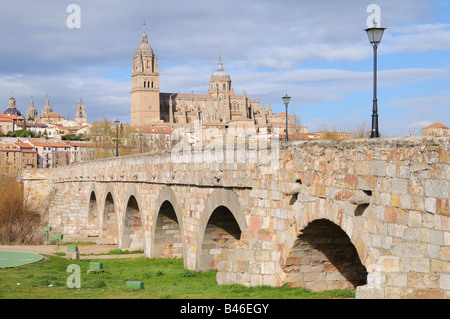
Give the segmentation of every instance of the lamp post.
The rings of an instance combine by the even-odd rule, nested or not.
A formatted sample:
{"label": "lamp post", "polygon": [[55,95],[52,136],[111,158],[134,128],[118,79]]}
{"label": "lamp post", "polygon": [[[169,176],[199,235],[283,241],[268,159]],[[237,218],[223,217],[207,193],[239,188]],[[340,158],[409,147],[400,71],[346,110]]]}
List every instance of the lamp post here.
{"label": "lamp post", "polygon": [[379,138],[378,122],[377,91],[377,50],[378,46],[381,41],[385,28],[377,27],[377,23],[374,21],[374,27],[365,29],[368,36],[369,40],[373,47],[374,53],[374,61],[373,84],[373,100],[372,123],[371,134],[370,138]]}
{"label": "lamp post", "polygon": [[141,133],[139,134],[140,144],[140,153],[142,153],[142,142],[143,134]]}
{"label": "lamp post", "polygon": [[114,122],[116,126],[116,157],[118,157],[118,149],[119,133],[119,128],[120,122],[118,119],[115,121]]}
{"label": "lamp post", "polygon": [[287,94],[282,98],[286,107],[286,130],[285,141],[288,141],[288,105],[290,101],[291,97],[290,98]]}

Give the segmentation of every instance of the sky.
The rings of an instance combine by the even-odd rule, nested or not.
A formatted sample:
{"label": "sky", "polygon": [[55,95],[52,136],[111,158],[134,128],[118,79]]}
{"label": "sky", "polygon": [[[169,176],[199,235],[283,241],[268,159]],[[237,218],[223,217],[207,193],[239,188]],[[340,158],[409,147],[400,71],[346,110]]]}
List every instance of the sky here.
{"label": "sky", "polygon": [[[364,30],[375,12],[366,9],[374,3],[380,7],[379,26],[387,28],[378,49],[378,100],[379,130],[383,136],[407,136],[410,130],[419,136],[423,127],[438,121],[450,127],[450,2],[423,0],[343,0],[339,1],[323,0],[310,1],[300,0],[188,0],[136,0],[132,1],[102,0],[2,0],[0,19],[0,113],[7,109],[9,96],[14,95],[19,111],[26,113],[32,96],[38,113],[42,111],[47,95],[54,112],[73,120],[78,102],[83,99],[89,122],[107,119],[130,123],[131,64],[133,55],[140,43],[144,20],[150,44],[158,56],[161,92],[207,94],[210,76],[216,69],[220,54],[225,70],[230,74],[235,93],[257,99],[277,113],[286,110],[282,97],[286,94],[292,97],[287,111],[297,115],[310,132],[323,130],[352,131],[362,127],[369,132],[371,124],[373,89],[373,49]],[[72,9],[71,4],[78,5],[79,11]]]}

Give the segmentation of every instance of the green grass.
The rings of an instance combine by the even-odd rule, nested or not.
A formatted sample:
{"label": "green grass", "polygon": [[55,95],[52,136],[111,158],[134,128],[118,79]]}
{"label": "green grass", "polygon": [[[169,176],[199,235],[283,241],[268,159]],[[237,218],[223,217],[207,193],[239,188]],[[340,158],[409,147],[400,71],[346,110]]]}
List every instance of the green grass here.
{"label": "green grass", "polygon": [[[236,284],[219,286],[216,282],[216,271],[200,272],[183,269],[183,259],[151,259],[145,258],[74,260],[69,260],[56,256],[47,256],[44,260],[38,263],[14,268],[0,269],[0,299],[71,299],[75,298],[92,299],[126,299],[130,298],[139,299],[153,298],[162,299],[191,299],[200,298],[205,299],[228,298],[245,299],[279,299],[302,298],[354,298],[354,292],[349,290],[340,290],[315,293],[303,288],[293,288],[285,286],[276,288],[264,286],[256,287],[247,287]],[[74,273],[66,271],[70,264],[80,265],[81,288],[67,288],[67,278]],[[100,273],[87,273],[90,261],[98,261],[102,263],[104,271]],[[125,281],[144,281],[144,290],[129,288],[125,286]]]}
{"label": "green grass", "polygon": [[113,249],[106,253],[108,255],[115,255],[132,254],[138,254],[143,253],[143,250],[137,250],[133,251],[118,249]]}
{"label": "green grass", "polygon": [[96,245],[96,243],[94,242],[66,242],[60,241],[59,245],[62,246],[87,246]]}

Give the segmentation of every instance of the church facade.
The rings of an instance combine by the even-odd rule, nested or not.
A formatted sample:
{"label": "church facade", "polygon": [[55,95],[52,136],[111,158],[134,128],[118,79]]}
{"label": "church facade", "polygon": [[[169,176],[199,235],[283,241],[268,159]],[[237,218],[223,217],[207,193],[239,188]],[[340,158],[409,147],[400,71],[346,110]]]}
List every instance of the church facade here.
{"label": "church facade", "polygon": [[[271,105],[266,109],[264,103],[260,104],[257,100],[249,98],[243,90],[243,96],[235,95],[230,75],[224,70],[223,63],[219,57],[217,69],[213,72],[210,78],[207,94],[166,93],[160,92],[159,79],[158,59],[148,41],[148,37],[144,26],[141,42],[134,55],[132,66],[131,113],[131,127],[138,127],[154,126],[191,127],[197,121],[201,121],[203,126],[212,126],[226,129],[235,127],[255,130],[264,127],[278,128],[284,132],[286,121],[286,116],[284,112],[277,114],[272,113]],[[292,116],[288,116],[290,131],[292,125],[297,130],[306,130],[306,128],[292,123]]]}

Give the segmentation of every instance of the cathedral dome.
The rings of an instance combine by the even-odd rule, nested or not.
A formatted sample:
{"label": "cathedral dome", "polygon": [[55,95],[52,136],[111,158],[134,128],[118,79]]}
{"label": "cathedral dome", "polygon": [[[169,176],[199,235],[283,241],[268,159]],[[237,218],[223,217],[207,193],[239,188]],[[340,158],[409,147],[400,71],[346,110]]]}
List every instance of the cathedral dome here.
{"label": "cathedral dome", "polygon": [[21,112],[15,108],[9,108],[2,113],[4,114],[11,115],[22,116]]}
{"label": "cathedral dome", "polygon": [[4,114],[11,115],[22,116],[21,112],[16,108],[16,101],[14,97],[12,95],[9,99],[9,105],[8,109],[7,109],[2,113]]}
{"label": "cathedral dome", "polygon": [[211,80],[222,80],[220,81],[227,80],[231,80],[230,76],[223,68],[223,64],[220,58],[219,57],[218,69],[214,72],[213,72],[211,76]]}

